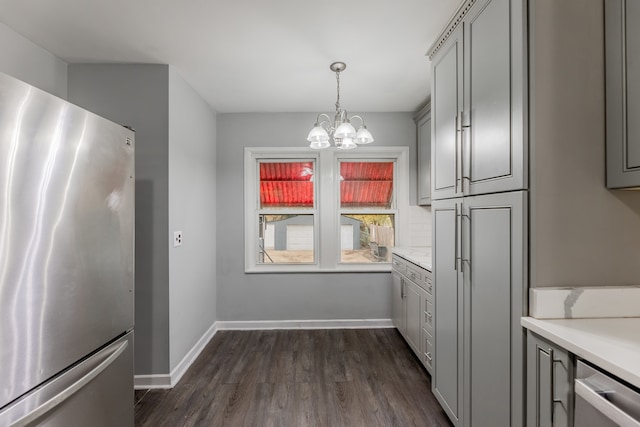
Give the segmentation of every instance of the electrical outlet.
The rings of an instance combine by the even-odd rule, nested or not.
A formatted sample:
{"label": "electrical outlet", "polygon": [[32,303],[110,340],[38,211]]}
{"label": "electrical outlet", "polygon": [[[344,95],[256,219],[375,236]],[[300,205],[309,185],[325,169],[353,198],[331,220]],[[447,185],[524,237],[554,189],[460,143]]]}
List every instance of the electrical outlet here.
{"label": "electrical outlet", "polygon": [[182,231],[174,231],[174,235],[173,246],[176,247],[181,246],[183,242],[182,233]]}

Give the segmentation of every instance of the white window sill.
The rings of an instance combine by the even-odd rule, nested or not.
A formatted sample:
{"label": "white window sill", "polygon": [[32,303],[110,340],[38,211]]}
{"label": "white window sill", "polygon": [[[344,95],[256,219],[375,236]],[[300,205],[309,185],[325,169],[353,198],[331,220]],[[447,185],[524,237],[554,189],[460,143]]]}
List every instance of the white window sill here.
{"label": "white window sill", "polygon": [[286,265],[282,264],[276,265],[261,265],[250,268],[245,268],[245,273],[250,274],[279,273],[277,274],[288,273],[373,273],[390,273],[393,265],[389,262],[380,262],[382,263],[371,264],[337,265],[339,266],[328,268],[321,268],[315,265]]}

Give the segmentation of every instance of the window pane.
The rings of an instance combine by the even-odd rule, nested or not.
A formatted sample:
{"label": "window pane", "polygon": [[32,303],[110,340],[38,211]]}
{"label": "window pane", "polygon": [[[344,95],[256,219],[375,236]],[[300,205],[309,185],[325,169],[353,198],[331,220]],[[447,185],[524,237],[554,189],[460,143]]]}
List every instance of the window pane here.
{"label": "window pane", "polygon": [[341,241],[341,262],[348,263],[357,263],[390,262],[391,256],[391,250],[394,246],[395,238],[395,223],[393,214],[376,214],[372,215],[341,215],[340,239]]}
{"label": "window pane", "polygon": [[368,207],[383,208],[387,209],[391,208],[391,204],[393,192],[393,172],[394,162],[346,162],[344,161],[340,163],[340,199],[341,207],[357,207],[364,208]]}
{"label": "window pane", "polygon": [[314,263],[314,215],[284,215],[259,215],[259,231],[258,264],[287,264]]}
{"label": "window pane", "polygon": [[260,162],[260,200],[261,208],[280,208],[285,207],[308,208],[313,208],[314,202],[314,188],[313,183],[314,165],[312,161],[305,161],[303,162]]}

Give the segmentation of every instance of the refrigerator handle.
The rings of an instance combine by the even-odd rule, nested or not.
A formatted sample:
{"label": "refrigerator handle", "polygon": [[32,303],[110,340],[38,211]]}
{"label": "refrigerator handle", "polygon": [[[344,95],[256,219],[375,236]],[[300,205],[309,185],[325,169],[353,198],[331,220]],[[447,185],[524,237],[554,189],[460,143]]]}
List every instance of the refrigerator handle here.
{"label": "refrigerator handle", "polygon": [[85,375],[58,394],[49,399],[21,418],[12,423],[9,427],[24,427],[28,425],[61,404],[66,400],[84,387],[114,362],[121,355],[128,345],[128,341],[124,341],[118,344],[115,350],[111,348],[104,349],[103,352],[112,352],[108,357]]}

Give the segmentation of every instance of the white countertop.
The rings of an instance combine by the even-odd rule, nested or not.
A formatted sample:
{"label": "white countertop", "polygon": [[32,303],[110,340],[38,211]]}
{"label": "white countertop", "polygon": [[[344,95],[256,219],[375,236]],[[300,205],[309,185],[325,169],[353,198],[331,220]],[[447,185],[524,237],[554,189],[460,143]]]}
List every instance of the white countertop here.
{"label": "white countertop", "polygon": [[413,263],[430,271],[432,271],[432,256],[431,247],[423,246],[400,246],[392,248],[392,253],[393,253]]}
{"label": "white countertop", "polygon": [[640,318],[607,318],[585,319],[563,319],[545,320],[528,317],[522,317],[521,322],[522,326],[555,343],[579,357],[588,361],[634,385],[640,388]]}

